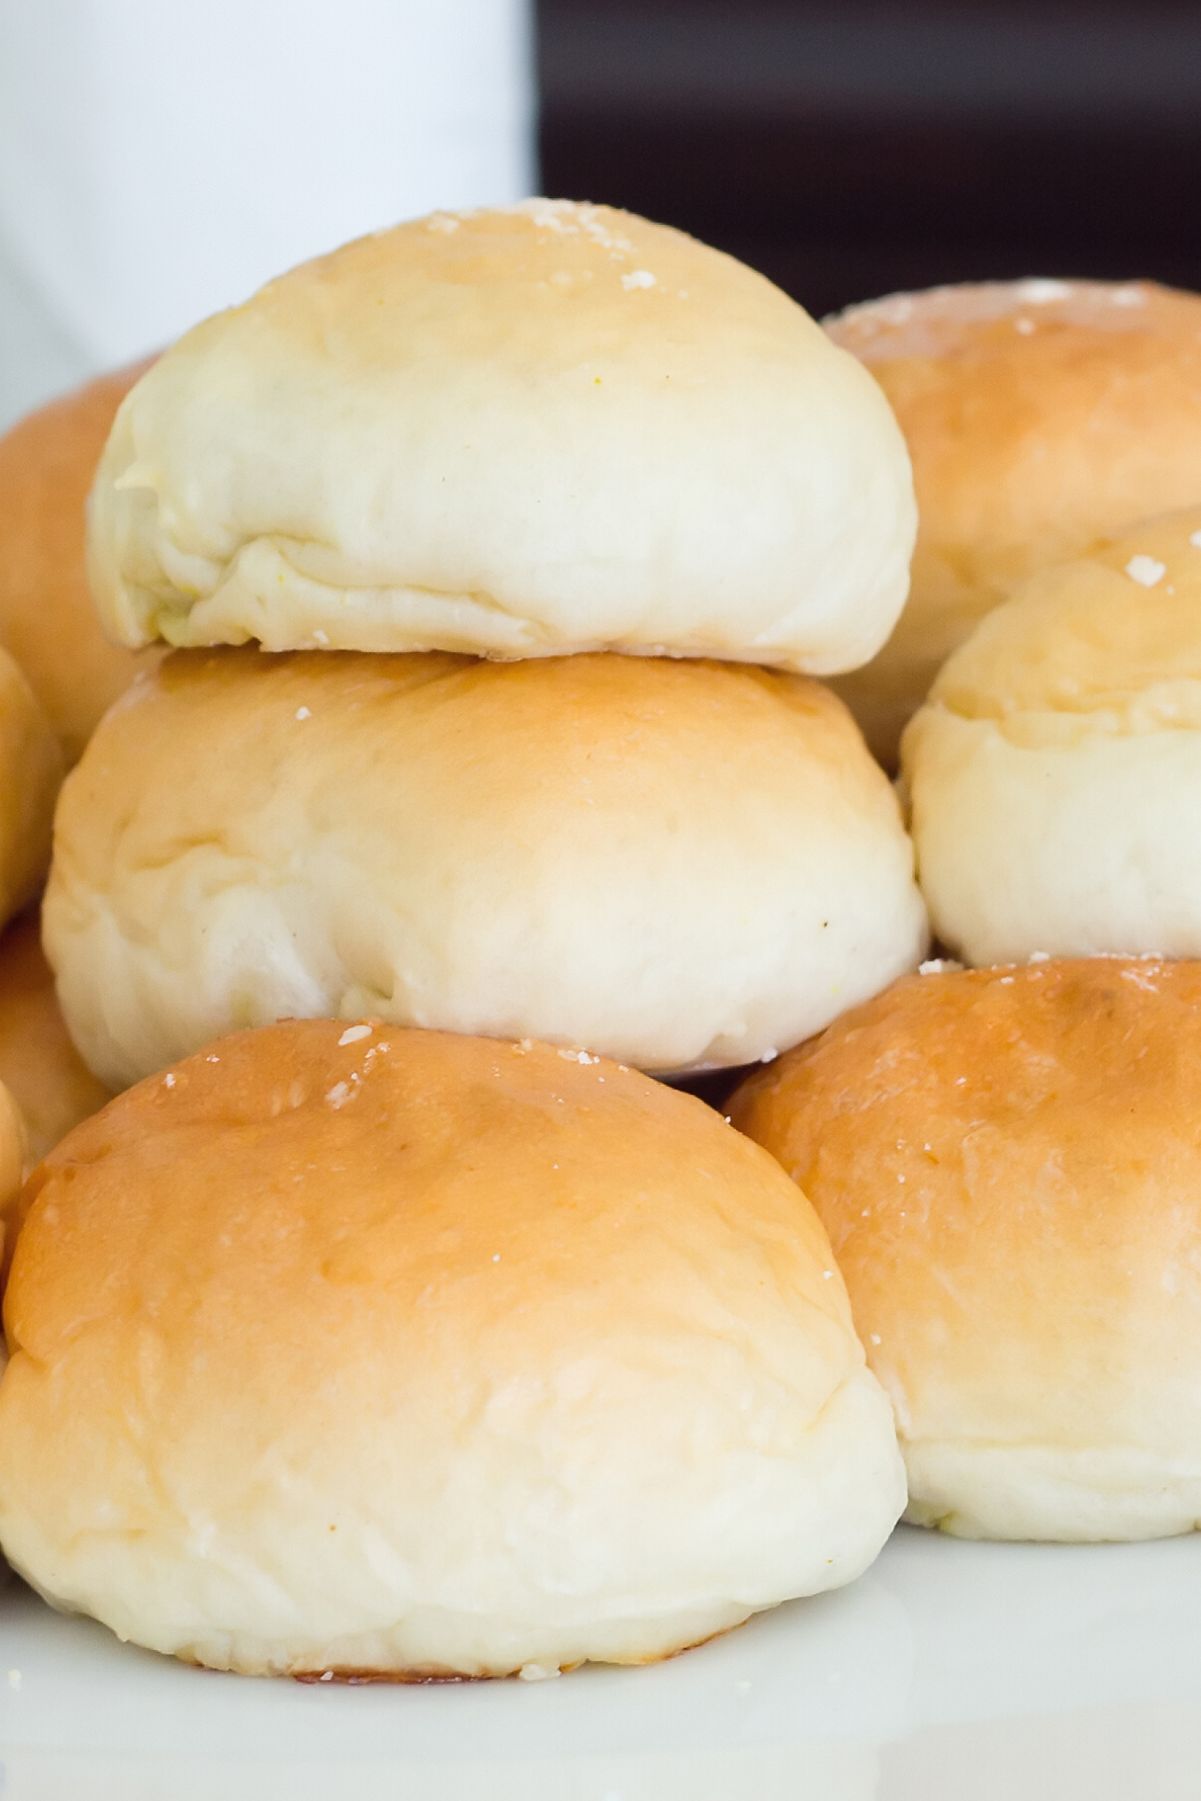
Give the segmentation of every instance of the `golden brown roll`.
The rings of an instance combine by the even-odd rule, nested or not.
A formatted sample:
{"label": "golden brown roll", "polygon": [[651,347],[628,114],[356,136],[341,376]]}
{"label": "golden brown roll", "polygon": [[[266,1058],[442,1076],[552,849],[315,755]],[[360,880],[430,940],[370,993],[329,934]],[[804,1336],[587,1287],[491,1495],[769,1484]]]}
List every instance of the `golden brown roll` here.
{"label": "golden brown roll", "polygon": [[0,928],[35,897],[49,864],[53,813],[63,774],[63,759],[60,747],[20,669],[7,652],[0,648]]}
{"label": "golden brown roll", "polygon": [[880,383],[906,435],[913,462],[921,518],[909,602],[888,645],[868,667],[838,684],[878,755],[892,766],[902,725],[922,701],[940,665],[979,620],[1027,576],[1152,513],[1201,502],[1201,297],[1145,283],[1034,281],[955,286],[855,306],[826,325],[835,341],[861,358]]}
{"label": "golden brown roll", "polygon": [[[16,1206],[27,1155],[27,1143],[23,1119],[15,1101],[0,1080],[0,1279],[3,1274],[12,1246],[12,1228],[15,1223]],[[0,1344],[0,1373],[4,1369],[5,1349]]]}
{"label": "golden brown roll", "polygon": [[25,1122],[28,1164],[34,1164],[78,1122],[100,1108],[110,1094],[87,1070],[69,1038],[54,991],[53,976],[41,952],[38,917],[33,912],[12,923],[0,938],[0,1083],[5,1084]]}
{"label": "golden brown roll", "polygon": [[904,601],[915,525],[911,475],[901,435],[877,388],[791,299],[746,266],[677,232],[612,208],[536,199],[510,209],[436,214],[357,241],[298,268],[189,333],[142,379],[121,410],[97,476],[91,509],[91,570],[103,618],[121,642],[203,646],[258,641],[270,649],[436,650],[523,658],[602,649],[728,658],[818,673],[854,667],[880,648]]}
{"label": "golden brown roll", "polygon": [[1024,959],[1034,953],[1156,952],[1179,957],[1201,954],[1201,506],[1136,527],[1074,562],[1044,571],[995,611],[948,662],[905,734],[902,753],[921,879],[938,937],[964,960],[977,965]]}
{"label": "golden brown roll", "polygon": [[599,655],[501,664],[444,657],[300,653],[267,657],[250,649],[170,657],[108,716],[67,785],[57,820],[55,865],[44,905],[45,939],[70,1031],[91,1069],[112,1088],[122,1087],[226,1030],[289,1016],[382,1016],[399,1023],[583,1045],[648,1069],[674,1071],[757,1060],[805,1036],[921,959],[927,927],[896,799],[845,709],[825,688],[802,678],[729,665]]}
{"label": "golden brown roll", "polygon": [[1201,963],[1095,959],[908,978],[750,1080],[731,1104],[735,1124],[770,1150],[811,1198],[830,1235],[869,1361],[892,1398],[908,1472],[910,1520],[967,1536],[1064,1540],[1136,1539],[1192,1531],[1201,1517]]}
{"label": "golden brown roll", "polygon": [[85,499],[119,402],[148,365],[140,363],[91,382],[31,414],[0,439],[0,643],[19,663],[70,761],[75,761],[100,717],[145,661],[106,641],[88,591],[84,565]]}
{"label": "golden brown roll", "polygon": [[774,1163],[699,1102],[587,1053],[337,1022],[293,1022],[228,1039],[126,1094],[67,1137],[30,1182],[4,1312],[11,1361],[0,1383],[0,1539],[10,1559],[56,1606],[92,1613],[124,1638],[197,1662],[246,1672],[391,1676],[549,1674],[588,1659],[632,1664],[670,1655],[784,1599],[850,1581],[875,1556],[903,1505],[903,1481],[888,1404],[866,1367],[822,1227]]}

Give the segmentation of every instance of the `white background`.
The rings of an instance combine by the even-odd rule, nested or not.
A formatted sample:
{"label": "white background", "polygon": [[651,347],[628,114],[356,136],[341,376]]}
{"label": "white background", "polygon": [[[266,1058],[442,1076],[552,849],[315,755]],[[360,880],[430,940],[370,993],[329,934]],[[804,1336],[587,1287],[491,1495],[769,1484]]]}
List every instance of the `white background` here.
{"label": "white background", "polygon": [[96,1624],[57,1616],[16,1587],[0,1594],[0,1793],[5,1801],[1196,1801],[1201,1789],[1201,1663],[1197,1657],[1201,1567],[1195,1537],[1135,1545],[1069,1546],[969,1544],[902,1527],[864,1578],[839,1592],[787,1606],[710,1645],[649,1669],[584,1669],[556,1681],[427,1687],[328,1687],[203,1673],[118,1643]]}
{"label": "white background", "polygon": [[439,206],[509,201],[533,186],[532,28],[527,0],[0,0],[0,427],[57,390],[164,344],[212,310],[242,299],[275,273],[354,235]]}

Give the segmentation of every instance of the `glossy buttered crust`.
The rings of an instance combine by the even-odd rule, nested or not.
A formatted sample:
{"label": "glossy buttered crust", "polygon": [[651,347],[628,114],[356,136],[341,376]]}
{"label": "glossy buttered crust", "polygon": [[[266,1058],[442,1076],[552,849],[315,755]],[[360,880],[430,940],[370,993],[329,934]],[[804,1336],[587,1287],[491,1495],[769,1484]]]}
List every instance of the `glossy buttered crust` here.
{"label": "glossy buttered crust", "polygon": [[278,655],[248,649],[171,657],[109,715],[64,791],[44,912],[46,944],[71,1032],[94,1072],[116,1089],[228,1029],[287,1016],[383,1016],[401,1023],[582,1044],[640,1066],[666,1071],[751,1061],[807,1035],[917,962],[926,942],[925,918],[895,797],[842,705],[811,680],[726,665],[600,656],[495,664],[440,656]]}
{"label": "glossy buttered crust", "polygon": [[444,650],[519,658],[602,648],[722,657],[821,672],[862,663],[885,639],[903,602],[915,525],[910,469],[899,431],[875,384],[782,292],[738,262],[675,231],[609,208],[538,200],[508,210],[434,215],[358,241],[281,277],[245,304],[201,324],[160,360],[123,405],[99,471],[91,506],[91,571],[103,618],[122,642],[201,646],[257,640],[272,649]]}
{"label": "glossy buttered crust", "polygon": [[908,1472],[911,1520],[971,1536],[1073,1540],[1131,1539],[1191,1531],[1201,1516],[1201,964],[1099,958],[908,978],[750,1080],[730,1104],[735,1124],[771,1151],[808,1194],[828,1230],[870,1363],[892,1398]]}
{"label": "glossy buttered crust", "polygon": [[775,1164],[701,1103],[605,1061],[543,1047],[327,1022],[294,1022],[231,1038],[117,1099],[52,1153],[31,1184],[4,1308],[10,1360],[0,1386],[0,1539],[11,1562],[57,1605],[92,1613],[125,1638],[207,1664],[253,1672],[495,1675],[594,1660],[640,1662],[674,1652],[785,1598],[849,1581],[874,1557],[903,1505],[903,1481],[887,1402],[865,1365],[823,1229]]}
{"label": "glossy buttered crust", "polygon": [[85,503],[92,479],[119,403],[148,365],[141,363],[98,378],[33,413],[0,438],[0,641],[22,668],[69,761],[75,761],[101,715],[145,662],[106,640],[88,590],[85,569]]}
{"label": "glossy buttered crust", "polygon": [[984,622],[945,667],[904,737],[903,760],[921,877],[937,935],[958,955],[976,965],[1025,958],[1034,953],[1154,952],[1175,956],[1201,956],[1201,511],[1200,507],[1138,526],[1079,559],[1036,576]]}
{"label": "glossy buttered crust", "polygon": [[5,650],[0,647],[0,928],[35,897],[50,860],[52,818],[63,774],[63,759],[60,747],[21,670]]}
{"label": "glossy buttered crust", "polygon": [[880,383],[898,417],[912,456],[921,520],[908,603],[893,637],[872,664],[838,684],[878,755],[892,763],[903,724],[924,698],[940,665],[982,617],[1036,570],[1084,551],[1100,536],[1118,533],[1144,516],[1201,501],[1201,297],[1146,283],[1032,281],[954,286],[867,303],[827,323],[835,342],[858,355]]}
{"label": "glossy buttered crust", "polygon": [[38,916],[32,912],[11,924],[0,939],[0,1082],[6,1085],[22,1116],[27,1140],[27,1164],[33,1165],[77,1123],[103,1106],[110,1092],[91,1075],[70,1040],[54,990],[53,976],[41,951]]}

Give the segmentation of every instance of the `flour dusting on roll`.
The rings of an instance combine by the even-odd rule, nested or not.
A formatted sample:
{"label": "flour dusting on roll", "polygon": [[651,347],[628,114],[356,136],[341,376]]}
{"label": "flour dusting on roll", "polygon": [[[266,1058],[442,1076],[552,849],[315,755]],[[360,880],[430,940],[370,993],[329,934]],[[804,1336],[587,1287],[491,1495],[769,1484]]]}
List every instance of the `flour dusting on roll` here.
{"label": "flour dusting on roll", "polygon": [[903,739],[903,762],[920,873],[936,933],[958,956],[975,965],[1024,959],[1036,951],[1069,954],[1155,952],[1173,956],[1201,956],[1201,513],[1201,507],[1137,526],[1072,562],[1043,571],[989,617],[945,667]]}
{"label": "flour dusting on roll", "polygon": [[291,1016],[376,1014],[398,1023],[582,1045],[663,1072],[752,1062],[793,1044],[920,961],[928,933],[897,801],[843,705],[815,681],[731,665],[602,655],[499,664],[436,656],[263,654],[250,650],[175,654],[108,715],[64,792],[45,912],[46,944],[71,1032],[95,1074],[116,1089],[229,1029]]}
{"label": "flour dusting on roll", "polygon": [[437,650],[520,658],[599,649],[729,658],[823,674],[865,662],[889,635],[905,596],[915,525],[911,475],[901,434],[876,385],[798,306],[758,273],[676,231],[608,207],[539,200],[510,209],[433,215],[360,240],[282,276],[249,301],[198,326],[158,362],[123,404],[99,472],[91,509],[91,570],[103,618],[121,642],[201,646],[258,641],[269,649]]}
{"label": "flour dusting on roll", "polygon": [[1150,283],[1038,280],[943,287],[854,306],[826,325],[836,343],[863,359],[896,411],[913,459],[920,518],[910,596],[895,632],[871,664],[838,684],[881,760],[894,764],[901,730],[925,696],[941,664],[983,616],[1043,565],[1073,556],[1149,514],[1201,502],[1201,297]]}
{"label": "flour dusting on roll", "polygon": [[189,1660],[241,1672],[408,1678],[549,1673],[589,1660],[639,1664],[677,1652],[785,1599],[829,1589],[856,1577],[879,1551],[904,1503],[903,1479],[888,1403],[865,1364],[823,1228],[776,1164],[700,1102],[592,1055],[357,1023],[295,1022],[227,1039],[120,1097],[52,1153],[29,1188],[4,1311],[11,1359],[0,1384],[0,1541],[13,1564],[59,1607],[91,1613],[124,1638]]}

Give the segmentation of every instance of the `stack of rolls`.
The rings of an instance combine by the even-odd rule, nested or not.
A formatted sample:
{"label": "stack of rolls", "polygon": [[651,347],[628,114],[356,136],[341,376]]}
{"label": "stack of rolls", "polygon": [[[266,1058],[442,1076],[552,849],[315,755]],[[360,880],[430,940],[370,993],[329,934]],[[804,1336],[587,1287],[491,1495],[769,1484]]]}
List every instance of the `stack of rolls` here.
{"label": "stack of rolls", "polygon": [[[509,211],[439,214],[343,247],[194,330],[137,379],[116,412],[90,495],[89,578],[121,690],[63,785],[42,920],[61,1016],[25,924],[0,995],[1,1177],[8,1365],[0,1379],[0,1546],[37,1590],[138,1643],[214,1668],[335,1680],[552,1675],[588,1660],[646,1663],[861,1572],[899,1518],[977,1537],[1104,1540],[1190,1531],[1201,1517],[1201,771],[1201,300],[1140,284],[1032,282],[891,298],[820,328],[764,279],[680,234],[606,208],[538,200]],[[94,721],[49,688],[31,655],[0,721],[42,777],[8,887],[15,908],[37,887],[53,791]],[[727,1120],[664,1080],[743,1070]],[[916,520],[904,428],[924,514],[903,615]],[[899,793],[829,681],[843,687]]]}
{"label": "stack of rolls", "polygon": [[194,330],[143,375],[120,405],[90,496],[89,574],[102,623],[131,652],[173,646],[108,711],[64,785],[43,929],[70,1034],[96,1082],[125,1092],[51,1151],[27,1183],[5,1305],[10,1362],[0,1385],[0,1544],[53,1604],[90,1613],[134,1641],[221,1669],[401,1678],[554,1673],[583,1661],[647,1662],[726,1629],[767,1605],[849,1581],[872,1560],[902,1510],[905,1488],[890,1408],[866,1363],[824,1229],[778,1164],[693,1098],[649,1079],[771,1059],[918,965],[929,935],[898,801],[846,709],[819,680],[876,653],[902,607],[915,525],[910,463],[890,408],[866,372],[769,282],[680,234],[607,208],[539,201],[509,211],[435,215],[344,247]]}
{"label": "stack of rolls", "polygon": [[880,648],[903,602],[914,527],[910,472],[896,423],[873,383],[791,300],[742,265],[675,232],[605,208],[541,202],[512,211],[436,216],[345,246],[196,329],[159,360],[122,404],[91,495],[91,573],[102,619],[125,644],[184,646],[107,717],[64,794],[45,938],[72,1034],[100,1079],[123,1086],[225,1030],[294,1015],[345,1017],[577,1044],[662,1073],[750,1063],[800,1040],[919,961],[927,931],[898,807],[845,709],[810,676],[852,667]]}
{"label": "stack of rolls", "polygon": [[830,1234],[870,1361],[892,1398],[908,1472],[908,1519],[961,1535],[1079,1541],[1142,1538],[1196,1530],[1201,1504],[1201,759],[1201,300],[1152,286],[1039,282],[902,297],[851,310],[831,330],[875,368],[909,435],[923,510],[912,598],[895,640],[845,687],[883,756],[899,754],[924,890],[938,940],[973,969],[935,960],[744,1083],[730,1103],[734,1124],[773,1152],[814,1203]]}
{"label": "stack of rolls", "polygon": [[895,766],[903,726],[923,701],[942,663],[1022,581],[1157,513],[1201,502],[1201,296],[1143,282],[1037,280],[955,285],[858,304],[825,324],[833,340],[859,357],[880,383],[902,426],[912,456],[920,519],[909,600],[894,632],[876,658],[837,683],[883,763]]}

